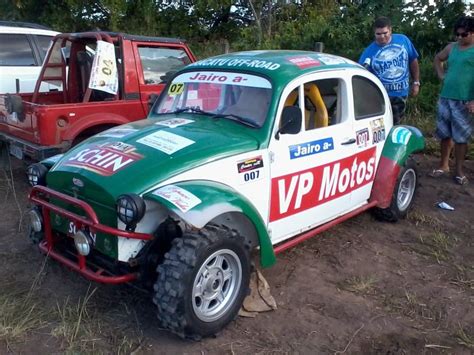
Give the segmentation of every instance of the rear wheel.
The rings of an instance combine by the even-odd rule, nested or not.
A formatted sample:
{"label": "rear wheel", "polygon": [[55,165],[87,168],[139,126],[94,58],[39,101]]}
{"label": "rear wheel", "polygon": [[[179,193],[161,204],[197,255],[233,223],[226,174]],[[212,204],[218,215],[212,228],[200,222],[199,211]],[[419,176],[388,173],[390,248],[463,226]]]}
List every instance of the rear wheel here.
{"label": "rear wheel", "polygon": [[384,209],[377,208],[374,210],[375,216],[379,219],[392,222],[395,222],[402,218],[405,218],[413,203],[417,185],[417,174],[415,162],[410,157],[401,169],[398,176],[392,197],[391,203],[389,207]]}
{"label": "rear wheel", "polygon": [[175,239],[170,251],[165,255],[165,260],[157,269],[159,275],[154,287],[154,301],[158,308],[158,317],[162,326],[183,337],[198,339],[215,334],[221,330],[236,317],[245,297],[248,293],[250,273],[250,257],[249,248],[246,244],[244,238],[235,231],[219,226],[210,226],[198,232],[185,234],[182,238]]}

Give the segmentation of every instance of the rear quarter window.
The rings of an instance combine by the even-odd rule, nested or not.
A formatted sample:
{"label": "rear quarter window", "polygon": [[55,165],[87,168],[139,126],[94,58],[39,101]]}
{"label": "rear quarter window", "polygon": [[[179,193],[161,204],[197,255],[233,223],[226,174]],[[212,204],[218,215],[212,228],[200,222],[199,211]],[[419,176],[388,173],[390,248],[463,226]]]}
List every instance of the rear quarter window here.
{"label": "rear quarter window", "polygon": [[165,82],[173,73],[190,63],[190,59],[184,50],[177,48],[155,47],[140,46],[138,49],[142,65],[145,84],[154,85]]}
{"label": "rear quarter window", "polygon": [[385,102],[383,94],[379,87],[369,79],[361,76],[354,76],[352,80],[354,107],[355,119],[358,120],[385,114]]}

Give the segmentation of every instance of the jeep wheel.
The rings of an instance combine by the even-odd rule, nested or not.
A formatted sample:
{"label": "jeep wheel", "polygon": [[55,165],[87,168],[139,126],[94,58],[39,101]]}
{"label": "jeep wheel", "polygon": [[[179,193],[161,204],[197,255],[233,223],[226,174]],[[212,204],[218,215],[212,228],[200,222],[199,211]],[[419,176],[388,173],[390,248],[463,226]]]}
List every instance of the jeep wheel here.
{"label": "jeep wheel", "polygon": [[379,219],[392,222],[395,222],[402,218],[405,218],[413,203],[417,185],[417,175],[415,162],[410,157],[401,169],[398,176],[392,197],[391,205],[385,209],[376,208],[374,211],[376,217]]}
{"label": "jeep wheel", "polygon": [[198,232],[185,234],[182,238],[175,239],[171,249],[165,256],[164,262],[157,267],[158,277],[154,287],[154,302],[158,307],[158,317],[162,326],[183,337],[197,339],[215,334],[236,317],[245,297],[248,293],[250,273],[250,254],[243,237],[236,232],[220,226],[210,226]]}

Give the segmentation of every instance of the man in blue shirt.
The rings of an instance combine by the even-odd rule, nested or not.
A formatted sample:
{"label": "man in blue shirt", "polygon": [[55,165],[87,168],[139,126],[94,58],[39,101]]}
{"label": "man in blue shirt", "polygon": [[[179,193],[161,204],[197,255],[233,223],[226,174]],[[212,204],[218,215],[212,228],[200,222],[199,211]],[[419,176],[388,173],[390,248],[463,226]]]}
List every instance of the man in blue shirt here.
{"label": "man in blue shirt", "polygon": [[402,34],[392,34],[391,20],[386,17],[380,17],[375,20],[374,25],[375,41],[370,44],[363,52],[359,60],[360,63],[379,78],[386,89],[390,98],[392,108],[394,124],[400,124],[405,112],[406,102],[410,89],[410,75],[412,80],[411,85],[411,93],[413,97],[419,94],[420,82],[418,58],[418,53],[409,38]]}

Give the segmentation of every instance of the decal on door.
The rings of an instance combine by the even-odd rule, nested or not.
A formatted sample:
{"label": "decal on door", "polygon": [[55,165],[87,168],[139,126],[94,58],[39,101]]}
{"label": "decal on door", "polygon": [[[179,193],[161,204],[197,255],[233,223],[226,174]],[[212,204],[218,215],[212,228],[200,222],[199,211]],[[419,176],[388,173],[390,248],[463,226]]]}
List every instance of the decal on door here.
{"label": "decal on door", "polygon": [[371,128],[373,137],[373,144],[376,144],[385,140],[385,131],[384,122],[382,118],[371,121],[370,124]]}
{"label": "decal on door", "polygon": [[116,142],[112,143],[107,143],[100,145],[87,148],[81,150],[75,155],[60,164],[67,166],[73,166],[80,167],[87,170],[92,171],[100,175],[109,176],[114,174],[125,167],[143,158],[143,156],[134,151],[137,149],[134,146],[120,142]]}
{"label": "decal on door", "polygon": [[367,128],[365,128],[356,132],[356,138],[357,146],[360,147],[367,147],[369,143],[370,139],[369,138],[369,132]]}
{"label": "decal on door", "polygon": [[376,147],[373,147],[364,151],[346,158],[324,165],[301,171],[272,179],[271,194],[271,198],[270,221],[275,221],[295,214],[317,206],[347,194],[373,181],[375,176]]}
{"label": "decal on door", "polygon": [[237,168],[239,175],[241,179],[241,183],[245,183],[258,180],[263,177],[263,165],[264,167],[262,156],[257,156],[257,157],[246,159],[237,163]]}
{"label": "decal on door", "polygon": [[304,157],[306,156],[320,153],[334,149],[333,138],[329,137],[331,138],[326,138],[319,140],[304,143],[296,145],[289,146],[290,159],[294,159]]}

